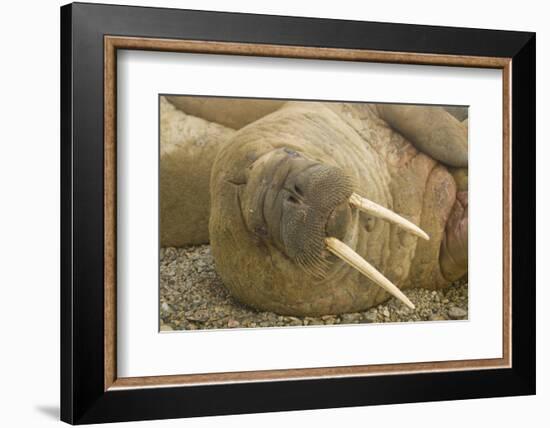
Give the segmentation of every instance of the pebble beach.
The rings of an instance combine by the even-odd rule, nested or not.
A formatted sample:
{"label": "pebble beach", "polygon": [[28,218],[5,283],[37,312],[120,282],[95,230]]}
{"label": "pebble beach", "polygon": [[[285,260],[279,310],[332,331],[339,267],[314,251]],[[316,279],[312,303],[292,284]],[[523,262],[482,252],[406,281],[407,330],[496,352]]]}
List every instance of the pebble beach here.
{"label": "pebble beach", "polygon": [[316,317],[305,317],[283,316],[270,312],[259,311],[241,304],[231,297],[216,272],[209,245],[180,248],[168,247],[160,250],[160,331],[237,328],[245,328],[324,325],[399,322],[465,320],[468,316],[468,284],[466,279],[460,280],[443,290],[434,291],[420,288],[408,289],[406,293],[416,308],[412,311],[394,298],[382,304],[362,312]]}

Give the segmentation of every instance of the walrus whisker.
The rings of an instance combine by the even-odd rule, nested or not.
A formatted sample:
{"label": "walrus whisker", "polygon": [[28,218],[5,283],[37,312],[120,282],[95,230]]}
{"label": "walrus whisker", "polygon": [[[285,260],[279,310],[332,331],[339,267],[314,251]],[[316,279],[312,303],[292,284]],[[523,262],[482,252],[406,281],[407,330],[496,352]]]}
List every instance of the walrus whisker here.
{"label": "walrus whisker", "polygon": [[326,272],[329,266],[329,263],[326,259],[322,258],[314,253],[303,252],[296,257],[296,262],[307,272],[311,275],[319,279],[323,279],[326,275]]}
{"label": "walrus whisker", "polygon": [[360,210],[375,217],[377,217],[399,226],[422,239],[429,240],[429,235],[413,223],[392,211],[367,199],[362,197],[356,193],[353,193],[349,199],[350,204]]}
{"label": "walrus whisker", "polygon": [[411,309],[415,309],[414,305],[401,291],[401,290],[390,281],[381,273],[352,249],[341,241],[333,237],[327,237],[325,240],[326,247],[330,252],[344,261],[354,268],[401,301],[408,307]]}

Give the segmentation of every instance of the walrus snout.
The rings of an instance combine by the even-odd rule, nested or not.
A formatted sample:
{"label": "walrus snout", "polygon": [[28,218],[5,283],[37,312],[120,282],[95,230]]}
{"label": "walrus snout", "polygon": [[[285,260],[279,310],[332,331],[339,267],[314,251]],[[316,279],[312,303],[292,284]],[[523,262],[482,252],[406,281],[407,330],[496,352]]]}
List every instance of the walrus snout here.
{"label": "walrus snout", "polygon": [[311,161],[311,164],[290,173],[285,181],[285,188],[289,193],[283,205],[281,220],[281,239],[286,254],[306,271],[319,278],[325,278],[329,266],[327,261],[324,241],[327,236],[327,229],[333,231],[339,236],[344,236],[346,228],[351,219],[351,210],[348,201],[354,190],[353,180],[339,168],[333,166]]}
{"label": "walrus snout", "polygon": [[343,239],[348,229],[352,219],[352,210],[349,201],[345,201],[345,202],[337,206],[332,212],[329,216],[326,225],[326,236],[331,237],[335,237],[339,239]]}
{"label": "walrus snout", "polygon": [[297,264],[316,277],[324,277],[328,266],[326,256],[324,240],[328,229],[332,231],[339,230],[336,236],[343,236],[347,222],[351,217],[351,210],[348,201],[354,190],[354,182],[339,168],[312,160],[295,150],[286,147],[272,150],[257,159],[249,168],[245,188],[241,195],[241,210],[248,230],[258,239],[272,245],[293,262]]}

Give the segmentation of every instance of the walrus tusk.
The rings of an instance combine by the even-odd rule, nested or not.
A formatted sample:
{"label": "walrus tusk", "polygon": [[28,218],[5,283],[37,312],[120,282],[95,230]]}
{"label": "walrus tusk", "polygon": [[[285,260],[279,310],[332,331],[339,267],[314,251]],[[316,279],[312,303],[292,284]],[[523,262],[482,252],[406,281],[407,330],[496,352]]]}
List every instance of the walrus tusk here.
{"label": "walrus tusk", "polygon": [[381,273],[358,254],[348,246],[336,238],[332,237],[326,237],[325,242],[326,246],[329,251],[357,270],[398,299],[402,301],[405,305],[411,309],[415,309],[414,305],[401,291],[401,290],[392,283]]}
{"label": "walrus tusk", "polygon": [[350,204],[362,211],[373,216],[386,220],[399,226],[413,234],[423,239],[428,240],[431,238],[421,229],[413,223],[392,211],[365,198],[364,198],[354,192],[349,199]]}

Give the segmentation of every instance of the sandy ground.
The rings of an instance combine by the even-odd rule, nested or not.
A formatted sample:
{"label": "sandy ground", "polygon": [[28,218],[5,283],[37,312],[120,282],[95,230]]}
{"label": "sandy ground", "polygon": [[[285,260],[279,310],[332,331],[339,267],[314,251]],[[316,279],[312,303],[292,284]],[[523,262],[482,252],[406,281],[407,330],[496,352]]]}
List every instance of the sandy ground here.
{"label": "sandy ground", "polygon": [[232,298],[215,271],[213,259],[208,245],[183,248],[162,248],[160,255],[160,300],[161,330],[168,331],[173,330],[295,326],[364,323],[430,321],[439,321],[455,319],[466,319],[468,315],[468,285],[466,281],[459,281],[445,290],[433,291],[419,288],[407,290],[407,295],[416,306],[416,310],[410,310],[393,298],[383,304],[363,312],[345,314],[337,316],[305,317],[281,316],[271,312],[263,312],[244,306]]}

